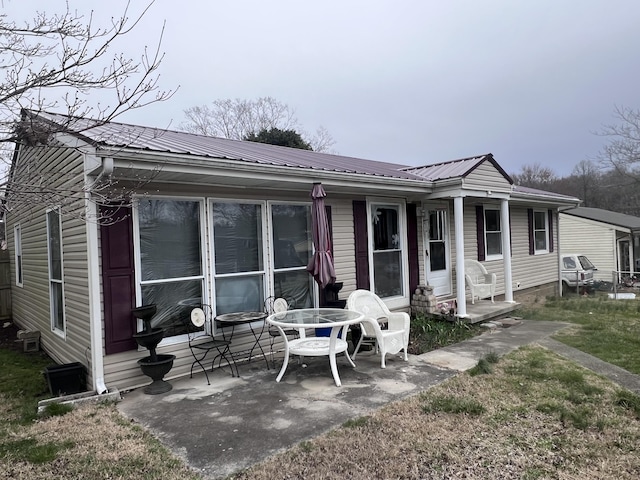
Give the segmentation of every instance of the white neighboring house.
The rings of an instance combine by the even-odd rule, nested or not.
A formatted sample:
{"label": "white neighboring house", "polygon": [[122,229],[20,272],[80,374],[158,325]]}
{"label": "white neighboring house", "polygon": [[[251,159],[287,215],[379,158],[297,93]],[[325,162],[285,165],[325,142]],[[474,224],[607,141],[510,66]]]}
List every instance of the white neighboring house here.
{"label": "white neighboring house", "polygon": [[586,255],[598,270],[594,274],[594,279],[610,282],[620,275],[614,272],[640,272],[640,217],[624,214],[602,209],[587,207],[578,207],[561,211],[559,216],[560,228],[560,249],[562,253],[577,253]]}

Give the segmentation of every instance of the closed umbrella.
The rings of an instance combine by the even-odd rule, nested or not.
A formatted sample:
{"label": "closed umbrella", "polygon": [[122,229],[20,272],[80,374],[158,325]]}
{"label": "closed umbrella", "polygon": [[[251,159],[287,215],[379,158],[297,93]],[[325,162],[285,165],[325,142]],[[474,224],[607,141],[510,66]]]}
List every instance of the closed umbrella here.
{"label": "closed umbrella", "polygon": [[320,183],[314,183],[311,196],[313,200],[312,207],[312,238],[315,250],[313,255],[307,267],[307,271],[312,275],[321,288],[323,288],[335,282],[336,278],[335,270],[331,253],[331,242],[329,226],[324,203],[325,191]]}

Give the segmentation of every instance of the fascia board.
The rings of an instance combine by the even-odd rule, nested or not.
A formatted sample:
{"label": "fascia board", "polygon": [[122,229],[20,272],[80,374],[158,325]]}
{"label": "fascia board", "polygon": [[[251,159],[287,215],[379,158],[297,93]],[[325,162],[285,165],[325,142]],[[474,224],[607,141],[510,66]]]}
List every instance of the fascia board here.
{"label": "fascia board", "polygon": [[117,174],[117,169],[128,170],[159,170],[165,172],[199,175],[212,175],[229,178],[241,176],[245,178],[256,179],[267,179],[271,176],[274,181],[282,185],[291,182],[321,182],[327,185],[335,185],[350,186],[355,189],[363,185],[381,190],[396,192],[400,190],[404,192],[426,194],[430,193],[432,189],[431,182],[419,180],[404,179],[320,170],[294,168],[245,162],[234,160],[173,157],[169,155],[151,155],[140,153],[133,158],[129,156],[114,155],[114,166]]}

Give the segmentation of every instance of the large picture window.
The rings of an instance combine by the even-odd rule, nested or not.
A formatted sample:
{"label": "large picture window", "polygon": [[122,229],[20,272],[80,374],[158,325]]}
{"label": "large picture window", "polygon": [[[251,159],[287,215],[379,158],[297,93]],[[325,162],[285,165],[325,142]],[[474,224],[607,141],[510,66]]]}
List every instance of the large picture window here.
{"label": "large picture window", "polygon": [[500,210],[492,208],[484,208],[485,226],[485,235],[486,257],[488,260],[492,257],[500,257],[502,254],[502,236],[500,216]]}
{"label": "large picture window", "polygon": [[403,242],[404,234],[402,230],[401,212],[400,205],[371,203],[370,208],[371,219],[370,226],[372,247],[373,284],[375,293],[382,298],[404,295],[403,254],[404,247]]}
{"label": "large picture window", "polygon": [[65,330],[65,311],[64,298],[62,236],[61,217],[59,209],[46,211],[47,227],[48,258],[50,305],[50,314],[52,331],[63,335]]}
{"label": "large picture window", "polygon": [[265,265],[264,259],[263,236],[262,204],[254,203],[228,202],[217,201],[212,203],[213,247],[215,270],[215,311],[217,315],[241,311],[259,311],[263,310]]}
{"label": "large picture window", "polygon": [[274,296],[285,298],[294,308],[307,308],[313,306],[313,277],[305,270],[312,255],[311,220],[311,209],[309,205],[282,204],[272,204],[271,209],[272,236],[274,267],[273,274]]}
{"label": "large picture window", "polygon": [[152,326],[164,328],[166,337],[186,333],[183,324],[183,317],[188,316],[192,307],[202,303],[204,282],[201,239],[201,218],[202,202],[197,200],[155,199],[140,199],[137,209],[140,261],[140,292],[143,305],[156,304],[157,312],[152,321]]}

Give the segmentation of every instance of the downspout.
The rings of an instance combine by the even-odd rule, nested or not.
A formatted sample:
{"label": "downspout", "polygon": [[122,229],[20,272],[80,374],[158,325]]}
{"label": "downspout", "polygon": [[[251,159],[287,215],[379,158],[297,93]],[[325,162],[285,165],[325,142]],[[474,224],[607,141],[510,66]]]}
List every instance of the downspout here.
{"label": "downspout", "polygon": [[85,190],[85,205],[88,217],[96,221],[86,221],[87,231],[87,243],[89,290],[91,354],[92,377],[96,393],[100,395],[108,392],[104,379],[104,366],[102,334],[102,308],[100,284],[100,273],[98,257],[99,248],[98,239],[99,214],[96,203],[91,200],[91,188],[103,178],[108,177],[113,173],[114,167],[113,158],[103,156],[101,170],[92,182],[89,181],[89,176],[85,174],[85,182],[90,187]]}

